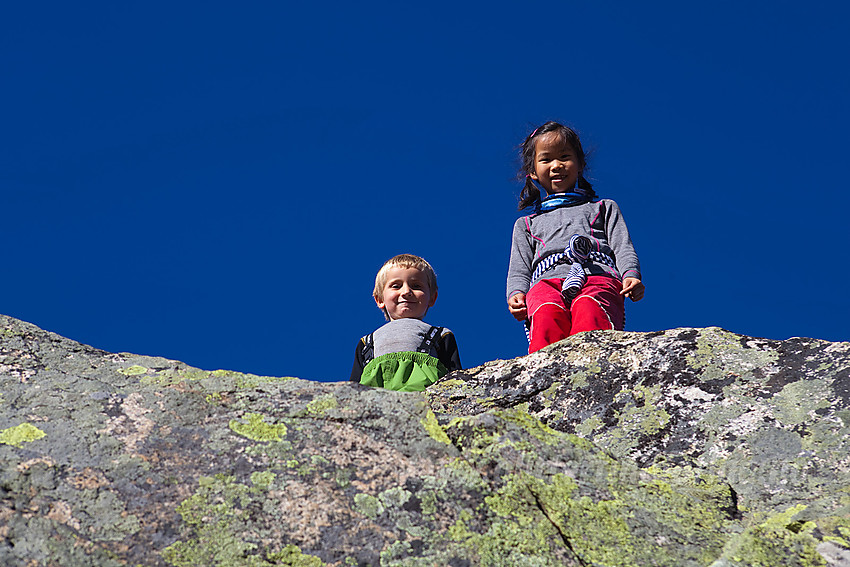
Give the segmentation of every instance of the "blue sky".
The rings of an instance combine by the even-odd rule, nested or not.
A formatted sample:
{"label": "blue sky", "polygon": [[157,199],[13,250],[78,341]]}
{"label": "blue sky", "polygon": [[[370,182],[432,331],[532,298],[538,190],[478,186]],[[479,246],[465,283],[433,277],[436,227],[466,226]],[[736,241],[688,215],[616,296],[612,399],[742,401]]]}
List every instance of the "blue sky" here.
{"label": "blue sky", "polygon": [[589,177],[599,193],[620,203],[642,263],[647,298],[627,305],[627,330],[650,331],[686,326],[720,326],[735,332],[777,339],[799,336],[850,341],[846,212],[850,187],[845,171],[850,130],[847,3],[778,2],[649,3],[613,2],[297,3],[269,2],[19,3],[0,12],[3,115],[0,160],[3,247],[0,278],[0,311],[100,349],[169,357],[199,367],[328,381],[348,379],[356,340],[384,322],[370,295],[375,273],[385,259],[403,251],[425,256],[436,268],[441,295],[426,320],[455,330],[464,366],[525,354],[525,334],[506,309],[504,294],[511,228],[516,215],[516,146],[537,124],[552,118],[575,126],[591,153]]}

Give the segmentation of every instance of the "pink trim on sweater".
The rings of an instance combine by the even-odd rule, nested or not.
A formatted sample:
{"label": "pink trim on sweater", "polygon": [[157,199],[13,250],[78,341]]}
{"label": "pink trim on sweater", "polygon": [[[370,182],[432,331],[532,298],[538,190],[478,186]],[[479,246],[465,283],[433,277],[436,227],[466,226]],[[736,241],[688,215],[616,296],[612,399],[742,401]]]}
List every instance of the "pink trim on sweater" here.
{"label": "pink trim on sweater", "polygon": [[535,236],[531,231],[529,220],[530,216],[525,216],[527,217],[523,217],[526,225],[527,230],[532,239],[539,241],[542,247],[537,253],[538,258],[542,253],[542,249],[546,247],[546,243],[541,239]]}
{"label": "pink trim on sweater", "polygon": [[599,240],[592,236],[593,226],[601,214],[602,210],[602,206],[600,202],[600,205],[597,214],[593,219],[590,224],[590,237],[596,245],[597,252],[601,251],[601,244]]}

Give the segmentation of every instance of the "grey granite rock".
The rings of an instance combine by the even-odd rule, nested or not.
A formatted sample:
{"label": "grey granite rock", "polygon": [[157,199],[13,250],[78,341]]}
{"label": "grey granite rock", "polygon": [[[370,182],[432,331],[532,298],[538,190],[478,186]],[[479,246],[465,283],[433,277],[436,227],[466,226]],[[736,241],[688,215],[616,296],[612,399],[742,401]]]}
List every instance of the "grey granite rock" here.
{"label": "grey granite rock", "polygon": [[739,336],[717,329],[680,329],[659,333],[586,333],[529,356],[450,374],[424,394],[396,393],[344,383],[327,384],[222,371],[202,371],[172,360],[96,350],[11,318],[0,316],[0,565],[291,565],[609,566],[618,565],[846,565],[850,554],[849,423],[850,419],[850,344],[801,339],[778,342]]}

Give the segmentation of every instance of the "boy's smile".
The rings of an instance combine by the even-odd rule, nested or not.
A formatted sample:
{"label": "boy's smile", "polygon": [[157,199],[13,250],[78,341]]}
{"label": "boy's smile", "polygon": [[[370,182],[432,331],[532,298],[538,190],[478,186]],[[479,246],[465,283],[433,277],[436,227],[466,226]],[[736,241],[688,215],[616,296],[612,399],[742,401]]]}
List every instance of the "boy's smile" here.
{"label": "boy's smile", "polygon": [[411,268],[394,266],[387,271],[387,280],[383,288],[382,299],[375,299],[379,308],[385,309],[391,320],[406,318],[413,318],[420,319],[424,317],[428,309],[435,304],[437,292],[431,293],[426,274],[416,268]]}

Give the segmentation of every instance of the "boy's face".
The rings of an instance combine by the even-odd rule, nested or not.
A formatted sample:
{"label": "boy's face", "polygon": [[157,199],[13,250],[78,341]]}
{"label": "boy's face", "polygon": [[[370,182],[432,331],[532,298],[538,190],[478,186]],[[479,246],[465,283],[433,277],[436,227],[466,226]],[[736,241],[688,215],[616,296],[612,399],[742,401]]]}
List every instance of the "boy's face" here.
{"label": "boy's face", "polygon": [[436,291],[432,293],[425,273],[416,268],[393,266],[387,272],[387,280],[383,288],[383,296],[381,300],[375,298],[378,307],[386,310],[391,320],[406,318],[422,319],[430,307],[434,305],[437,298]]}

